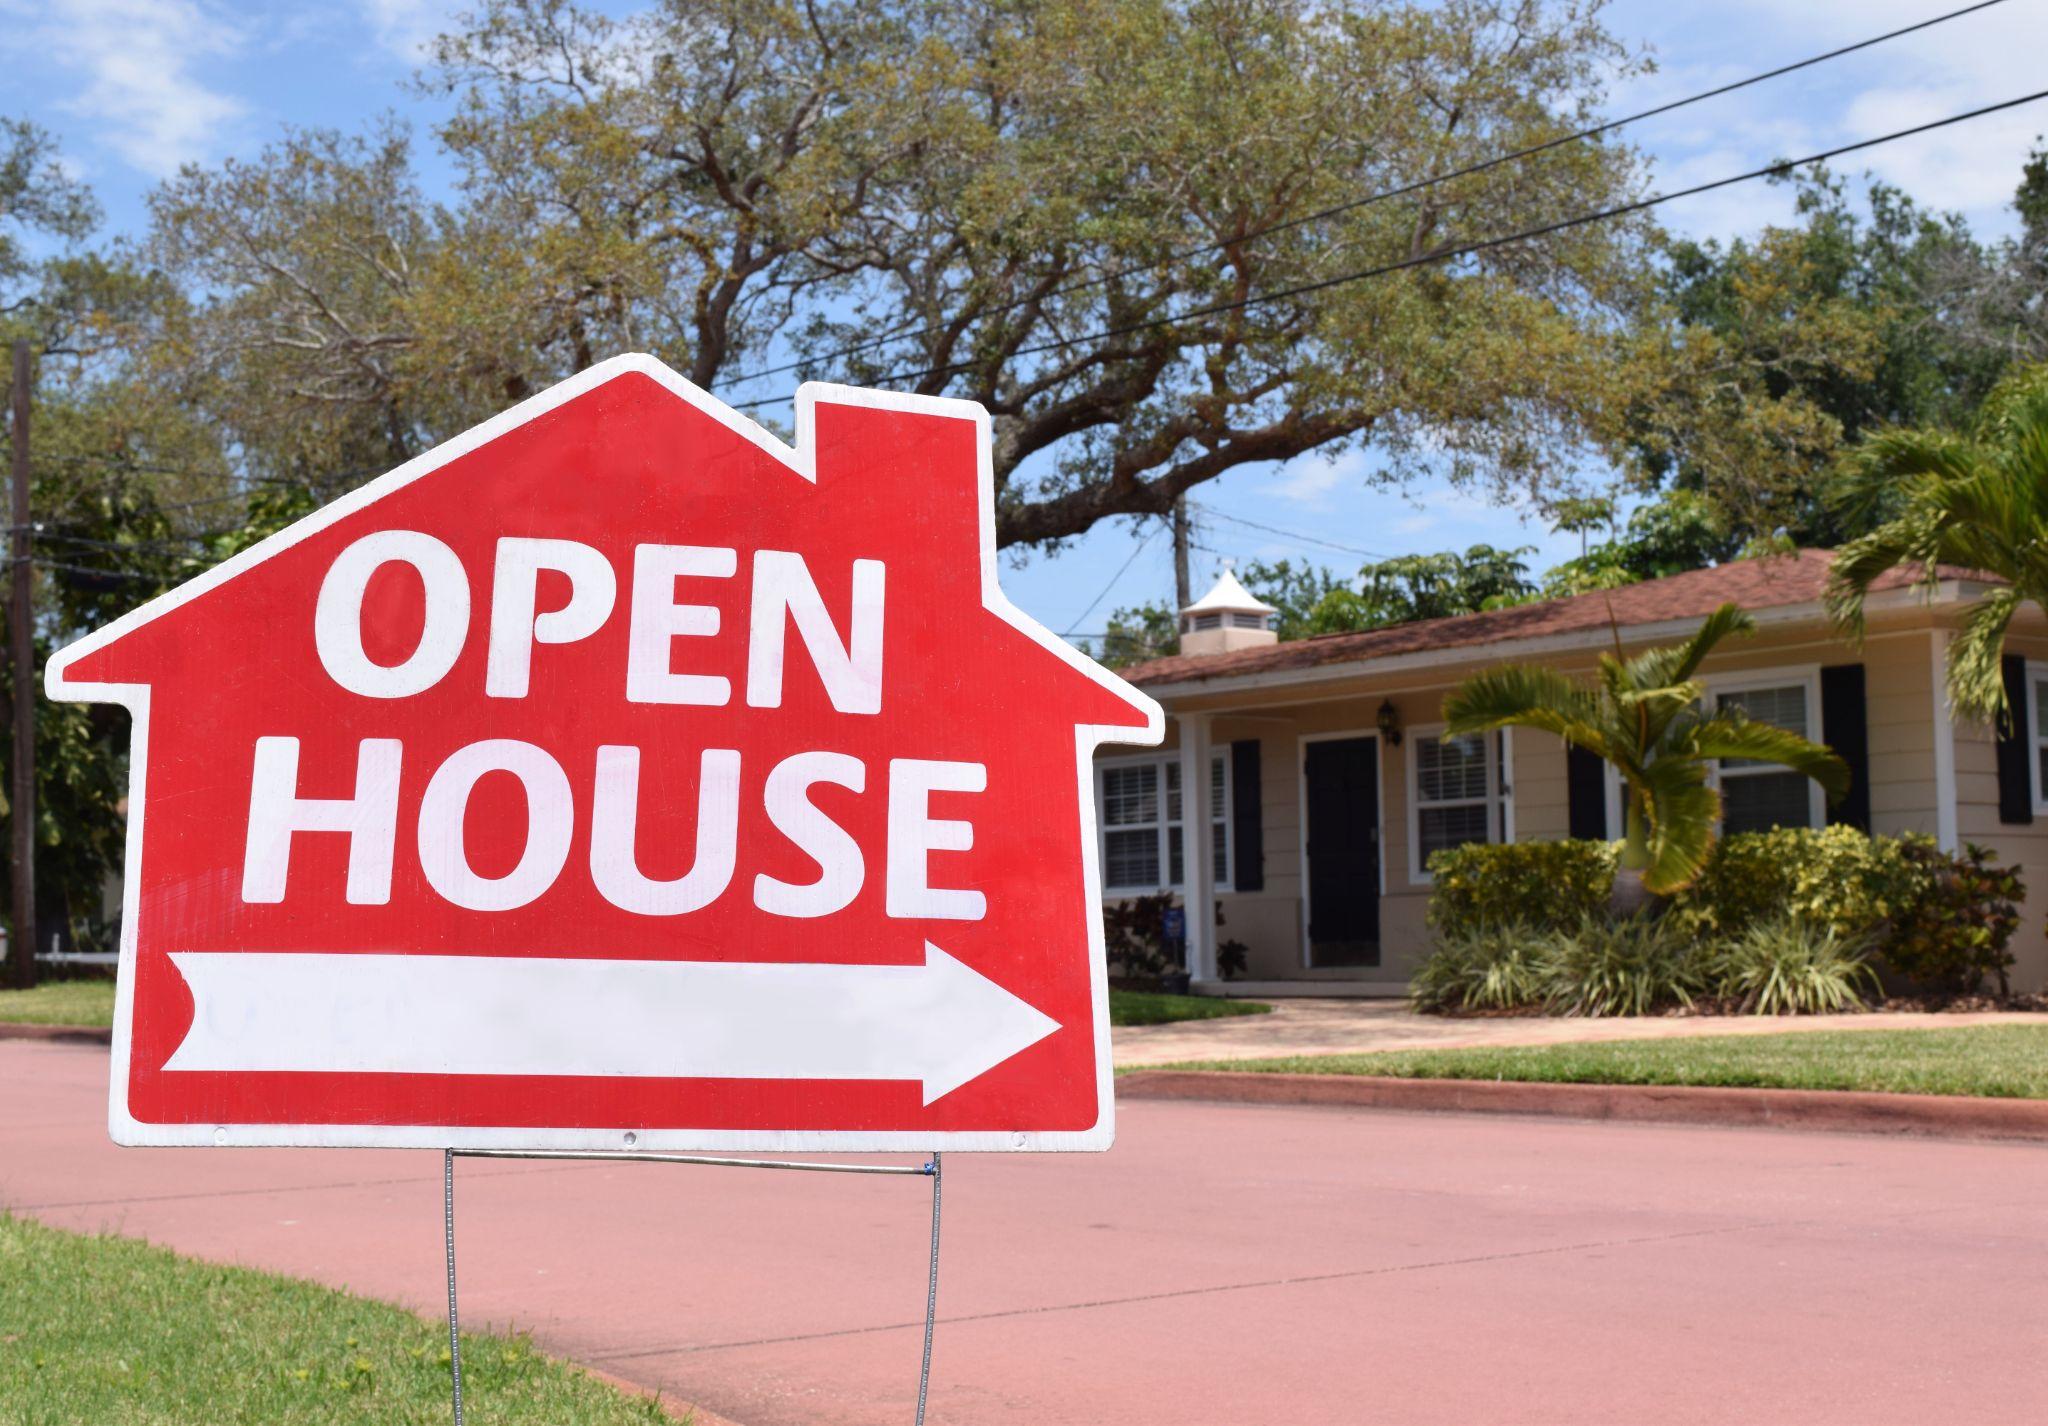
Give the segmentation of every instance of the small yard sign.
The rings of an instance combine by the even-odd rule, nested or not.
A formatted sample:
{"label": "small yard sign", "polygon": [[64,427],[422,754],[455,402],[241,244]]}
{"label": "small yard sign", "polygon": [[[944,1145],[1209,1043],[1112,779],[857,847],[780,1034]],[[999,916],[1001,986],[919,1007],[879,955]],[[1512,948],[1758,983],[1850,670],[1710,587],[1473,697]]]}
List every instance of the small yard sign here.
{"label": "small yard sign", "polygon": [[121,703],[132,712],[134,748],[110,1125],[119,1142],[647,1149],[1098,1149],[1111,1141],[1112,1107],[1090,763],[1099,742],[1158,742],[1159,708],[1011,607],[997,586],[988,418],[973,404],[810,384],[797,397],[794,449],[644,356],[597,366],[377,480],[62,652],[48,668],[51,696]]}

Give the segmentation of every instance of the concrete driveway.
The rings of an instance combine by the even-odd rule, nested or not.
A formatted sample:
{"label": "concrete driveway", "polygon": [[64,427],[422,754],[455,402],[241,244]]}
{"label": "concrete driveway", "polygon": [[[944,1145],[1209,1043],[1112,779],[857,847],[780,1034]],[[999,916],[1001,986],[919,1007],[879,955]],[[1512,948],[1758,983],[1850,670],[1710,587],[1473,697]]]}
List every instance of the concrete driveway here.
{"label": "concrete driveway", "polygon": [[1746,1016],[1655,1016],[1594,1019],[1532,1016],[1472,1018],[1417,1014],[1402,1000],[1304,998],[1276,1000],[1272,1013],[1116,1029],[1112,1054],[1118,1066],[1133,1067],[1190,1060],[1237,1059],[1491,1045],[1530,1045],[1587,1041],[1834,1030],[1949,1028],[1992,1023],[2048,1023],[2048,1012],[1889,1013],[1774,1017]]}
{"label": "concrete driveway", "polygon": [[[2037,1418],[2048,1390],[2039,1319],[2048,1296],[2048,1149],[2011,1145],[1326,1110],[1134,1102],[1123,1109],[1118,1146],[1102,1157],[954,1156],[946,1174],[944,1269],[931,1420],[961,1426],[1229,1423],[2006,1423]],[[703,1168],[469,1162],[459,1170],[465,1320],[530,1327],[545,1347],[695,1402],[747,1426],[909,1422],[921,1329],[928,1202],[923,1182]],[[440,1156],[421,1152],[117,1150],[103,1136],[105,1052],[90,1047],[0,1041],[0,1203],[69,1229],[113,1228],[199,1255],[305,1275],[441,1313]]]}

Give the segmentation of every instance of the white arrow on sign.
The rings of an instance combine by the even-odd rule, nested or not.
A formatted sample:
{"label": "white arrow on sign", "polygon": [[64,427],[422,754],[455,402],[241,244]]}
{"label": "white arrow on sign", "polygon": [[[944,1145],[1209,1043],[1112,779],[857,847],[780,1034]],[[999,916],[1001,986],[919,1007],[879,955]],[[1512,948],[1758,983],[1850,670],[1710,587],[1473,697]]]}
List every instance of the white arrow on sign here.
{"label": "white arrow on sign", "polygon": [[1059,1024],[927,941],[922,966],[790,964],[365,953],[172,952],[196,1002],[192,1027],[164,1068],[171,1071],[283,1071],[442,1074],[919,1081],[927,1105],[1055,1032]]}

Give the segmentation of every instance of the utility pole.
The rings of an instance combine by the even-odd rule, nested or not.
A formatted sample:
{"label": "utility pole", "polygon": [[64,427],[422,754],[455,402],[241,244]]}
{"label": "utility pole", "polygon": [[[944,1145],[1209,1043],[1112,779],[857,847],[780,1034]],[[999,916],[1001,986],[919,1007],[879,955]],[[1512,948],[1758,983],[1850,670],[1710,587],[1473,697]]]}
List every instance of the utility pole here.
{"label": "utility pole", "polygon": [[1190,528],[1187,497],[1184,493],[1176,498],[1173,510],[1173,543],[1176,589],[1175,616],[1192,602],[1190,570]]}
{"label": "utility pole", "polygon": [[10,935],[11,983],[21,990],[35,985],[36,926],[34,876],[36,679],[34,666],[30,527],[30,349],[27,340],[16,340],[13,349],[13,391],[11,589],[9,620],[12,685],[13,742],[11,804],[13,921]]}

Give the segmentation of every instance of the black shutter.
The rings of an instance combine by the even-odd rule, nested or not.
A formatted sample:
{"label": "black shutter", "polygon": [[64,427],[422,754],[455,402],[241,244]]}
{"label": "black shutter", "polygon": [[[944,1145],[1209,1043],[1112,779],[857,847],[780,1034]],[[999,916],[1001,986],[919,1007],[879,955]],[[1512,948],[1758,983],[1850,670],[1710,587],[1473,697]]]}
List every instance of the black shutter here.
{"label": "black shutter", "polygon": [[1231,746],[1232,807],[1233,813],[1231,832],[1233,845],[1232,886],[1237,892],[1263,890],[1262,794],[1261,789],[1261,745],[1257,739],[1234,741]]}
{"label": "black shutter", "polygon": [[1603,841],[1612,839],[1607,824],[1605,761],[1595,754],[1577,746],[1567,745],[1568,829],[1571,838]]}
{"label": "black shutter", "polygon": [[2001,661],[2003,681],[2009,712],[1997,728],[1996,759],[1998,778],[2000,822],[2008,824],[2031,824],[2034,819],[2030,740],[2027,736],[2027,716],[2026,661],[2022,657],[2007,655]]}
{"label": "black shutter", "polygon": [[1868,833],[1870,829],[1869,768],[1865,668],[1859,663],[1823,667],[1820,672],[1821,719],[1822,739],[1848,766],[1851,781],[1846,794],[1827,808],[1827,823],[1849,825]]}

